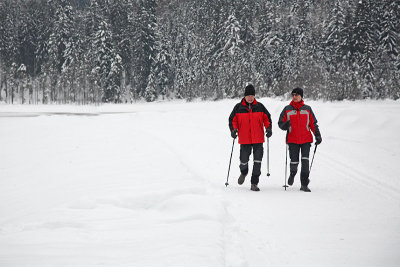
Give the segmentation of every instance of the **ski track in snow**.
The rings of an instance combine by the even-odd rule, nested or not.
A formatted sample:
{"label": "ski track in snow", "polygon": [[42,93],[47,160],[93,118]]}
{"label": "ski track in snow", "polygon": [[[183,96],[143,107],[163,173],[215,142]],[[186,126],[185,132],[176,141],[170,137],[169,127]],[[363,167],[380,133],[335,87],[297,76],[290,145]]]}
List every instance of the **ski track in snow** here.
{"label": "ski track in snow", "polygon": [[[175,159],[197,180],[204,182],[206,190],[204,193],[208,198],[212,198],[220,203],[223,207],[223,214],[220,214],[218,221],[221,225],[224,248],[224,266],[238,266],[242,267],[249,266],[242,252],[243,246],[241,243],[241,239],[238,235],[238,226],[233,216],[229,212],[227,208],[229,204],[221,198],[222,190],[216,190],[215,184],[212,184],[204,178],[189,165],[191,164],[184,161],[188,156],[183,154],[173,147],[180,146],[182,144],[171,144],[169,140],[154,134],[155,131],[151,132],[142,130],[148,136],[156,138],[170,151],[175,155]],[[215,130],[207,128],[200,127],[201,131],[215,132]]]}
{"label": "ski track in snow", "polygon": [[400,199],[400,189],[392,185],[386,183],[384,179],[375,178],[373,175],[370,175],[365,171],[361,169],[356,169],[343,161],[336,160],[336,159],[328,154],[323,153],[323,157],[320,159],[328,169],[334,173],[336,173],[343,178],[348,178],[356,182],[359,186],[364,187],[369,190],[385,198],[389,198],[392,200],[396,200]]}

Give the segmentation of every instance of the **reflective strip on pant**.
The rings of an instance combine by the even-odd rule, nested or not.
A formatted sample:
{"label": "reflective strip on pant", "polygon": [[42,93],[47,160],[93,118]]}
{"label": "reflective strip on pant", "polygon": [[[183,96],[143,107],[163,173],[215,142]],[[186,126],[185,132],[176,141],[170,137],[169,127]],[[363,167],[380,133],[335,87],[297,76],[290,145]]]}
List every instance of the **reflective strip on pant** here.
{"label": "reflective strip on pant", "polygon": [[247,165],[248,163],[249,162],[243,163],[242,162],[239,164],[243,165]]}
{"label": "reflective strip on pant", "polygon": [[259,160],[254,160],[254,163],[261,163],[263,161]]}
{"label": "reflective strip on pant", "polygon": [[302,157],[302,161],[304,159],[305,160],[309,160],[309,158],[307,157]]}
{"label": "reflective strip on pant", "polygon": [[290,164],[299,164],[299,162],[290,162]]}

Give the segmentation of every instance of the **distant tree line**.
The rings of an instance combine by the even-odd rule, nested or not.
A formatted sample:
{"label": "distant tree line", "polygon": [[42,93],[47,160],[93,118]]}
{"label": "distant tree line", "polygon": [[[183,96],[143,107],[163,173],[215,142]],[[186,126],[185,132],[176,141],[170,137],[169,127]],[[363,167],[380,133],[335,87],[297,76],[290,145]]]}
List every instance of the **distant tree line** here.
{"label": "distant tree line", "polygon": [[282,96],[296,86],[303,87],[307,98],[330,100],[400,98],[400,0],[332,0],[328,1],[306,0],[69,0],[0,0],[0,103],[99,103],[103,102],[124,103],[142,99],[149,101],[177,98],[190,100],[195,98],[208,99],[233,98],[242,96],[244,86],[249,82],[255,85],[259,96]]}

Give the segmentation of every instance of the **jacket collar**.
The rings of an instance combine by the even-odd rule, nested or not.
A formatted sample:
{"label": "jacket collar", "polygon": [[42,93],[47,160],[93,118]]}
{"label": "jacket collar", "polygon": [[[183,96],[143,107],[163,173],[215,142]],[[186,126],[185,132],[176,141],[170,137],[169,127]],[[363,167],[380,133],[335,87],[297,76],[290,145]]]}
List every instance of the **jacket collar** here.
{"label": "jacket collar", "polygon": [[[241,102],[243,106],[247,106],[246,107],[250,104],[248,103],[246,102],[245,98],[243,98]],[[252,106],[256,105],[257,103],[256,99],[254,99],[253,103],[251,103]]]}
{"label": "jacket collar", "polygon": [[294,102],[293,99],[290,103],[291,107],[292,105],[296,110],[300,110],[301,107],[304,106],[304,101],[302,100],[299,102]]}

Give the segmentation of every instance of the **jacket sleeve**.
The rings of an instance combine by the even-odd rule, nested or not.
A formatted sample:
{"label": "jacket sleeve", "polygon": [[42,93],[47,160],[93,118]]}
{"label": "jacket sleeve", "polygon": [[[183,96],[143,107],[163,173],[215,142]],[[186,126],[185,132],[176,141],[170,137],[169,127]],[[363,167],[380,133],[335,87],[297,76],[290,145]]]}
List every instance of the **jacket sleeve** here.
{"label": "jacket sleeve", "polygon": [[264,126],[267,131],[272,131],[272,123],[271,116],[267,109],[266,109],[264,105],[263,110],[264,108],[263,120]]}
{"label": "jacket sleeve", "polygon": [[229,126],[231,133],[234,129],[238,129],[238,125],[236,113],[237,113],[237,104],[233,109],[229,117]]}
{"label": "jacket sleeve", "polygon": [[287,121],[286,108],[286,106],[282,111],[279,118],[278,125],[280,129],[285,130],[287,129],[283,128],[284,123]]}
{"label": "jacket sleeve", "polygon": [[310,106],[310,114],[311,112],[310,120],[310,124],[309,126],[312,131],[314,134],[314,136],[321,136],[321,135],[318,124],[317,124],[318,122],[313,111],[312,110]]}

